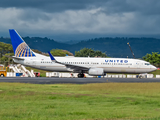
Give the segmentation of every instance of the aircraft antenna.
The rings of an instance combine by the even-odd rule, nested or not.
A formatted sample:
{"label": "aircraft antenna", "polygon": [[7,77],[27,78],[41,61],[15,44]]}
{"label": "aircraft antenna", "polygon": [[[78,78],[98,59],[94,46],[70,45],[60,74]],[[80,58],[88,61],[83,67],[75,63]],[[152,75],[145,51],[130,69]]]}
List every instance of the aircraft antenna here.
{"label": "aircraft antenna", "polygon": [[129,47],[134,58],[135,60],[135,56],[133,52],[129,43],[130,42],[127,43]]}

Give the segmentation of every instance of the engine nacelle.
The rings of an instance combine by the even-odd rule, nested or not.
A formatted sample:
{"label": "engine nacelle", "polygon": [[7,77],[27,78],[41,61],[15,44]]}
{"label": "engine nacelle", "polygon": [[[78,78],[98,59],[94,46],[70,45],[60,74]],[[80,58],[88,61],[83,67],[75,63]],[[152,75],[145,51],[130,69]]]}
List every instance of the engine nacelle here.
{"label": "engine nacelle", "polygon": [[100,76],[104,75],[104,71],[103,68],[90,68],[88,72],[89,75],[96,76]]}

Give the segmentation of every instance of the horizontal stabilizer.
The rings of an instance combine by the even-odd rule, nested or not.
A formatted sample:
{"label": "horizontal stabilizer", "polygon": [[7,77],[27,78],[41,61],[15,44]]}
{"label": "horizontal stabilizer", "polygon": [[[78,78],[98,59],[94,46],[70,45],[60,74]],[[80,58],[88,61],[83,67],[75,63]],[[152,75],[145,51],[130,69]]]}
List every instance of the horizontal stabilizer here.
{"label": "horizontal stabilizer", "polygon": [[23,60],[25,59],[17,57],[5,55],[3,56],[14,59]]}

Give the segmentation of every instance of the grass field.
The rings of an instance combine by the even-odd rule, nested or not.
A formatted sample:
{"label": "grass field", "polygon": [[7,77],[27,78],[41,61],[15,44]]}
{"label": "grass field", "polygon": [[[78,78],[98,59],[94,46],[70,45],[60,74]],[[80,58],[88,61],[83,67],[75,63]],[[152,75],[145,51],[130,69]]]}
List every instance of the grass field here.
{"label": "grass field", "polygon": [[51,120],[49,119],[60,120],[68,119],[75,120],[103,120],[101,119],[108,120],[160,120],[160,83],[114,83],[92,84],[81,85],[69,84],[52,84],[48,85],[40,84],[34,84],[12,83],[0,83],[0,120],[6,119],[17,120],[22,120],[20,119],[29,120],[31,119],[36,120]]}

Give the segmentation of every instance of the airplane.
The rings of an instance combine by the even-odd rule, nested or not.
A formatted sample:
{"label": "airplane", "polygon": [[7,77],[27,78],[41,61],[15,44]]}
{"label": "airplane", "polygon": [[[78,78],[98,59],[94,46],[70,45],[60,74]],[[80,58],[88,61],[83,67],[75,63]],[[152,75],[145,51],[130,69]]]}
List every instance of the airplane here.
{"label": "airplane", "polygon": [[143,60],[136,59],[122,58],[103,58],[83,57],[76,57],[72,56],[58,57],[52,56],[50,52],[48,52],[50,56],[46,56],[33,52],[18,33],[15,29],[10,29],[9,31],[12,44],[14,52],[14,56],[11,56],[15,63],[17,63],[34,68],[35,68],[47,71],[60,72],[71,72],[78,73],[78,78],[82,78],[84,77],[84,73],[87,73],[92,76],[103,76],[107,74],[108,73],[120,73],[135,74],[139,74],[148,73],[157,70],[157,68],[149,63]]}

